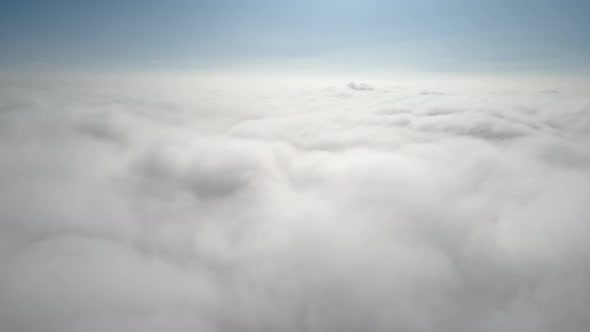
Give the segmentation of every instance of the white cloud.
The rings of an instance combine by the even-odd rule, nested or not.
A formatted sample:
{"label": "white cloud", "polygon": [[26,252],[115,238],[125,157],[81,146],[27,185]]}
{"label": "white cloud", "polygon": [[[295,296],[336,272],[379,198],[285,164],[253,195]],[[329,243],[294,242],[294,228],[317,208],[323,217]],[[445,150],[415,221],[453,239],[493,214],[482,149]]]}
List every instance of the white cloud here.
{"label": "white cloud", "polygon": [[0,100],[0,330],[15,331],[435,331],[586,331],[590,323],[585,310],[590,304],[589,236],[590,164],[590,99],[561,93],[461,94],[422,93],[408,89],[378,90],[369,94],[348,93],[348,88],[281,88],[220,90],[190,87],[190,94],[159,96],[152,93],[76,88],[3,88]]}
{"label": "white cloud", "polygon": [[361,83],[351,82],[347,85],[350,89],[358,91],[371,91],[375,88],[365,83]]}

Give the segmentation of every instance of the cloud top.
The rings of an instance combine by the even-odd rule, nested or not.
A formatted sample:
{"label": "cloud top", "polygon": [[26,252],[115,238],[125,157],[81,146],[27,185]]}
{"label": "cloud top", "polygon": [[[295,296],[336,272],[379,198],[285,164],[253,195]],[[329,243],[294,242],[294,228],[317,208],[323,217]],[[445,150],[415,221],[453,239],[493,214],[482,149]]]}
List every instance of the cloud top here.
{"label": "cloud top", "polygon": [[25,331],[345,331],[586,331],[590,323],[586,310],[590,304],[589,227],[590,171],[590,98],[550,93],[423,93],[407,89],[379,90],[374,93],[350,93],[374,89],[363,83],[351,83],[347,87],[266,89],[262,91],[194,89],[187,95],[157,96],[137,89],[132,92],[64,87],[49,89],[3,87],[0,102],[0,330]]}
{"label": "cloud top", "polygon": [[351,82],[347,84],[347,85],[349,89],[357,91],[370,91],[374,90],[374,87],[365,83],[361,83]]}

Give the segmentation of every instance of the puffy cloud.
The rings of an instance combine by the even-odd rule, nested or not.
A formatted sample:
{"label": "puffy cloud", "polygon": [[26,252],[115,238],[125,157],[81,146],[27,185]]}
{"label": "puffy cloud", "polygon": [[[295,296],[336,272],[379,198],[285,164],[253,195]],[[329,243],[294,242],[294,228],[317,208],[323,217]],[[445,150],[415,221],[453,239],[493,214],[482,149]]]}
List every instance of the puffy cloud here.
{"label": "puffy cloud", "polygon": [[347,85],[350,89],[358,91],[370,91],[374,90],[374,87],[365,83],[361,83],[351,82]]}
{"label": "puffy cloud", "polygon": [[185,95],[158,96],[148,92],[69,88],[48,89],[3,87],[0,105],[0,330],[15,331],[356,331],[586,331],[590,323],[586,308],[590,305],[590,255],[588,214],[590,195],[590,98],[554,93],[461,93],[426,93],[406,89],[378,90],[369,94],[347,94],[347,88],[288,88],[263,91],[196,89]]}

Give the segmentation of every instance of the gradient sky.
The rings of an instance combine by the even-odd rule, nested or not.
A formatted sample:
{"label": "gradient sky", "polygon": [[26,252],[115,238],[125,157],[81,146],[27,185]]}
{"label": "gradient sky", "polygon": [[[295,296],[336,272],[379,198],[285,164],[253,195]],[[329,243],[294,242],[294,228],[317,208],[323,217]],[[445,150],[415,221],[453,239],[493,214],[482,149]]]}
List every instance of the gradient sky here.
{"label": "gradient sky", "polygon": [[463,73],[590,73],[590,1],[584,0],[296,0],[181,0],[163,1],[143,0],[0,0],[0,68],[82,68],[211,70],[328,71],[352,70]]}

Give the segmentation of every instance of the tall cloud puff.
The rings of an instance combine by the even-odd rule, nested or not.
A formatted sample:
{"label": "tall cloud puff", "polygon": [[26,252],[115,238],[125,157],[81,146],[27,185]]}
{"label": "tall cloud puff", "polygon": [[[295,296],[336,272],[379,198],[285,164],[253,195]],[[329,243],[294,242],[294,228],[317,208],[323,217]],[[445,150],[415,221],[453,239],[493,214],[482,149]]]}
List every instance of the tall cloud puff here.
{"label": "tall cloud puff", "polygon": [[195,91],[192,97],[176,98],[106,90],[65,88],[43,89],[3,88],[0,129],[0,328],[9,331],[370,331],[586,331],[590,323],[586,310],[590,303],[590,255],[588,214],[590,197],[590,98],[560,94],[428,94],[401,89],[350,95],[338,88],[249,93],[225,91]]}
{"label": "tall cloud puff", "polygon": [[365,83],[361,83],[351,82],[347,85],[350,89],[358,91],[370,91],[374,90],[374,87]]}

